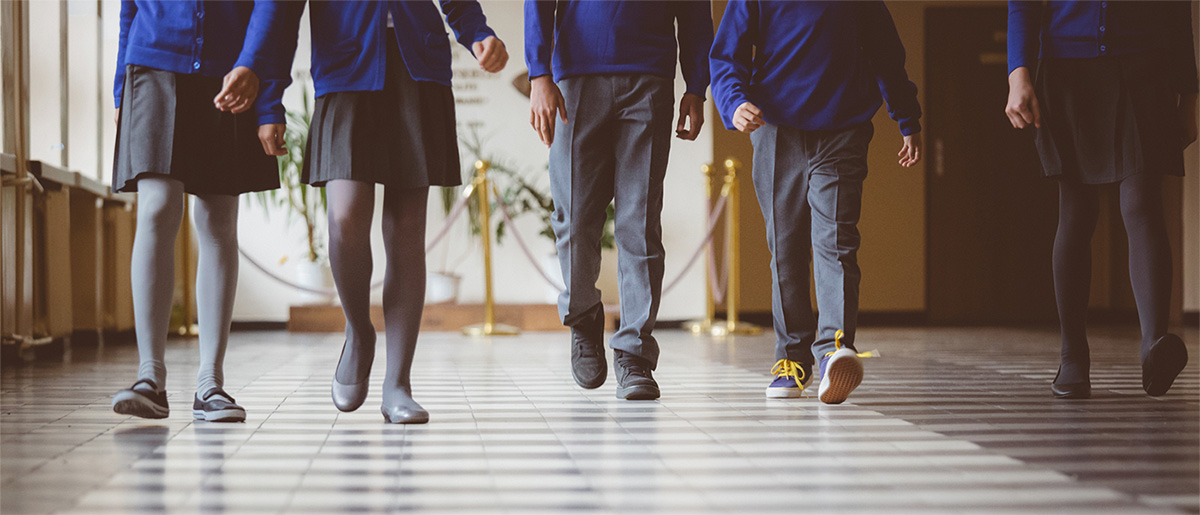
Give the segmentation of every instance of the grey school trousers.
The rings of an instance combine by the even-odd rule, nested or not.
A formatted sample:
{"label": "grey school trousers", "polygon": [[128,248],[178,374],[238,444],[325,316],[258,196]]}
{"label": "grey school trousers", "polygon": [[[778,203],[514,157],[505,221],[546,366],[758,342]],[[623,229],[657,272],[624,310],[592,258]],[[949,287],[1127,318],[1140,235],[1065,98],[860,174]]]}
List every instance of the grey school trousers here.
{"label": "grey school trousers", "polygon": [[[771,252],[773,321],[776,337],[775,358],[812,364],[826,353],[835,350],[835,331],[843,330],[842,344],[853,349],[858,310],[860,271],[857,261],[860,236],[857,226],[860,217],[863,182],[867,174],[867,154],[874,127],[867,122],[846,129],[830,131],[808,131],[768,124],[750,134],[754,149],[752,179],[765,222],[768,245]],[[819,314],[815,321],[810,300],[809,273],[811,259]]]}
{"label": "grey school trousers", "polygon": [[620,303],[620,326],[610,340],[610,347],[640,356],[655,365],[660,351],[652,333],[659,307],[664,269],[661,221],[663,187],[672,130],[675,88],[671,79],[648,75],[631,75],[589,75],[566,78],[558,83],[564,97],[569,121],[558,121],[550,153],[549,174],[555,209],[551,221],[566,289],[559,297],[559,312],[564,325],[572,326],[601,304],[601,296],[596,284],[600,271],[601,241],[610,201],[614,203]]}

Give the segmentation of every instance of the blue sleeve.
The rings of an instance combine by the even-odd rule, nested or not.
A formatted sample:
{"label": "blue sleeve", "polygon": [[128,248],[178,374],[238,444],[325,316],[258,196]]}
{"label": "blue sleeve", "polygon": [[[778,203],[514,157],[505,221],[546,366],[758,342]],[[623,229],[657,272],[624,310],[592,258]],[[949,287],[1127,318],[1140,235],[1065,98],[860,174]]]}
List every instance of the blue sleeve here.
{"label": "blue sleeve", "polygon": [[440,5],[447,22],[455,34],[456,40],[469,51],[473,52],[472,45],[476,42],[481,41],[490,36],[495,36],[494,32],[486,23],[486,18],[479,3],[475,0],[441,0]]}
{"label": "blue sleeve", "polygon": [[1041,0],[1009,0],[1008,8],[1007,43],[1008,65],[1008,74],[1020,67],[1032,68],[1037,59],[1040,52],[1040,37],[1043,5]]}
{"label": "blue sleeve", "polygon": [[726,128],[734,131],[732,116],[738,106],[750,100],[747,92],[750,84],[752,71],[754,46],[757,36],[753,28],[758,26],[758,9],[757,2],[753,0],[731,0],[728,4],[721,22],[716,32],[710,55],[710,66],[714,103]]}
{"label": "blue sleeve", "polygon": [[686,93],[694,94],[704,98],[709,85],[710,75],[708,64],[708,55],[713,42],[713,25],[710,2],[708,0],[675,2],[677,24],[677,38],[679,46],[679,59],[683,77],[686,83]]}
{"label": "blue sleeve", "polygon": [[551,66],[552,52],[554,37],[556,0],[525,0],[524,9],[525,57],[529,79],[552,74]]}
{"label": "blue sleeve", "polygon": [[115,108],[121,108],[126,64],[125,62],[129,31],[137,11],[136,3],[132,0],[122,0],[119,22],[119,41],[114,84],[114,92]]}
{"label": "blue sleeve", "polygon": [[[269,5],[260,21],[261,25],[258,30],[261,34],[256,36],[258,48],[251,60],[258,63],[259,69],[252,68],[259,76],[260,82],[259,94],[254,106],[259,125],[286,123],[286,111],[282,103],[283,93],[291,83],[291,69],[297,46],[300,20],[303,14],[306,2],[302,1],[266,1],[260,0],[256,2],[255,15],[259,15],[259,4]],[[253,17],[245,45],[250,45],[250,31],[255,30]],[[247,55],[244,47],[242,54]]]}
{"label": "blue sleeve", "polygon": [[862,9],[860,18],[863,49],[871,69],[876,74],[879,87],[887,106],[890,118],[898,122],[902,134],[906,136],[920,132],[921,128],[919,120],[922,114],[917,95],[917,87],[909,80],[905,68],[906,53],[889,11],[883,1],[875,1],[859,5]]}

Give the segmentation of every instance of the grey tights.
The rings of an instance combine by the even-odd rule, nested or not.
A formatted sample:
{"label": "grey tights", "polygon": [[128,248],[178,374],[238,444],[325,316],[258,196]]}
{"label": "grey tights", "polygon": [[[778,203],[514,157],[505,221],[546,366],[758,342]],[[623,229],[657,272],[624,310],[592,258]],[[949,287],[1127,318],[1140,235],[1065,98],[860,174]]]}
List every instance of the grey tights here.
{"label": "grey tights", "polygon": [[[131,273],[136,335],[140,359],[139,378],[153,380],[160,389],[165,388],[166,371],[164,356],[174,290],[174,254],[176,237],[183,215],[185,193],[182,182],[164,177],[151,177],[138,179],[138,202],[137,223],[131,263]],[[200,365],[197,375],[197,392],[202,395],[211,389],[223,387],[223,363],[230,327],[238,270],[237,239],[238,197],[231,195],[202,195],[197,197],[193,214],[199,245],[199,258],[196,282],[197,311],[199,327]]]}
{"label": "grey tights", "polygon": [[[419,331],[425,292],[425,260],[424,247],[428,188],[405,188],[385,187],[382,227],[386,257],[383,300],[387,357],[383,394],[384,406],[420,407],[412,398],[410,373]],[[372,262],[370,234],[374,209],[375,184],[348,180],[333,180],[326,184],[329,211],[330,257],[333,274],[346,319],[346,342],[336,375],[339,382],[350,384],[367,380],[373,359],[376,334],[369,315]]]}

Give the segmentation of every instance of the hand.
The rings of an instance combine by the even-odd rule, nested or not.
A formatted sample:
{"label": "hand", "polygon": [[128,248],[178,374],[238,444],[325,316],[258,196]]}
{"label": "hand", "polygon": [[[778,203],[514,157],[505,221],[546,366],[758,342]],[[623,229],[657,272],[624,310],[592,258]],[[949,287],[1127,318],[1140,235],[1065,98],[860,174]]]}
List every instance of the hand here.
{"label": "hand", "polygon": [[282,156],[287,155],[288,151],[284,142],[284,136],[286,128],[285,124],[264,124],[259,126],[258,131],[258,135],[264,151],[267,155],[276,156]]}
{"label": "hand", "polygon": [[567,112],[565,105],[565,101],[559,89],[553,82],[550,76],[546,75],[537,77],[531,80],[531,91],[530,122],[544,144],[548,147],[553,143],[555,128],[555,118],[556,114],[560,117],[563,123],[568,123]]}
{"label": "hand", "polygon": [[918,162],[921,156],[920,151],[922,144],[922,139],[920,133],[917,133],[903,137],[903,146],[897,155],[900,157],[899,164],[904,167],[910,167]]}
{"label": "hand", "polygon": [[119,125],[120,113],[120,108],[116,108],[114,114],[114,124]]}
{"label": "hand", "polygon": [[1197,121],[1198,94],[1194,93],[1181,95],[1178,111],[1184,131],[1182,136],[1184,149],[1197,140],[1198,132]]}
{"label": "hand", "polygon": [[239,66],[230,71],[223,79],[223,88],[213,100],[217,109],[231,112],[235,114],[243,112],[250,108],[258,93],[259,85],[259,80],[255,73],[247,67]]}
{"label": "hand", "polygon": [[749,102],[743,102],[735,111],[732,117],[733,124],[737,130],[747,133],[751,133],[765,124],[761,117],[762,113],[756,106]]}
{"label": "hand", "polygon": [[[680,99],[679,112],[679,118],[677,123],[676,132],[677,137],[684,140],[693,141],[697,138],[704,123],[704,97],[690,93],[685,95]],[[690,128],[685,129],[685,119],[690,119]]]}
{"label": "hand", "polygon": [[1041,127],[1040,109],[1029,72],[1027,67],[1018,67],[1009,76],[1009,95],[1005,112],[1014,128],[1023,129],[1031,124],[1037,128]]}
{"label": "hand", "polygon": [[481,69],[491,73],[495,73],[501,71],[505,66],[508,60],[508,56],[505,45],[499,39],[494,36],[488,36],[485,40],[475,42],[472,46],[472,51],[478,62]]}

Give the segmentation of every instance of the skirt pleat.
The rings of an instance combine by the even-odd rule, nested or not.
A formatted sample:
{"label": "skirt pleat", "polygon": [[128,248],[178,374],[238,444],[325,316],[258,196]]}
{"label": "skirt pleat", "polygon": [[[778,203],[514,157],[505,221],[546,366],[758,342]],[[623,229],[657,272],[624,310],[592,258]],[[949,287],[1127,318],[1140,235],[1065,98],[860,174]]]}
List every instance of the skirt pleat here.
{"label": "skirt pleat", "polygon": [[257,135],[257,122],[254,112],[235,114],[220,111],[213,106],[212,100],[221,90],[221,79],[191,74],[182,74],[136,65],[128,65],[118,125],[112,184],[112,190],[120,192],[137,191],[137,180],[148,175],[165,177],[182,182],[186,193],[235,195],[248,192],[279,188],[277,159],[264,153]]}
{"label": "skirt pleat", "polygon": [[309,131],[302,182],[319,187],[332,180],[350,180],[407,188],[461,185],[462,173],[457,141],[453,93],[449,87],[440,84],[413,80],[395,43],[394,35],[389,37],[385,83],[382,91],[353,91],[329,93],[317,98]]}
{"label": "skirt pleat", "polygon": [[1036,85],[1043,126],[1035,132],[1037,147],[1045,176],[1087,184],[1101,184],[1118,182],[1136,174],[1149,173],[1180,176],[1184,174],[1182,128],[1175,114],[1176,96],[1166,72],[1168,68],[1157,51],[1133,55],[1079,59],[1043,59],[1039,66]]}

